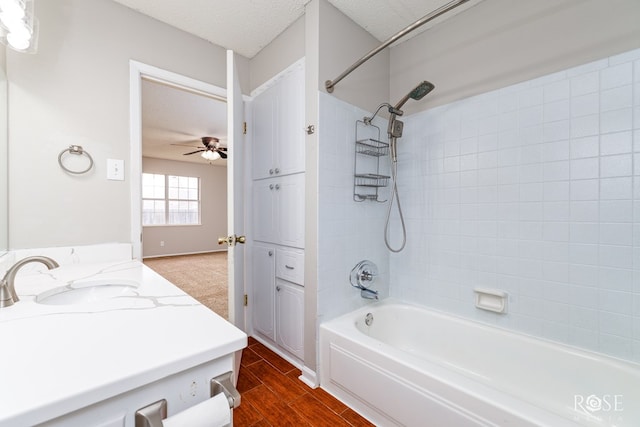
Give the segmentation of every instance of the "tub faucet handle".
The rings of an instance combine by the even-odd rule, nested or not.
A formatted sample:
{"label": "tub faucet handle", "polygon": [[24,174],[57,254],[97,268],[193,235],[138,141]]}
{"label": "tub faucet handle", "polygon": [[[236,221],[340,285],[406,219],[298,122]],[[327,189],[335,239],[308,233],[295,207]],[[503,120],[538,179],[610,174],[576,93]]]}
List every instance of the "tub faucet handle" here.
{"label": "tub faucet handle", "polygon": [[377,266],[369,260],[363,260],[356,265],[352,270],[350,274],[350,282],[352,286],[361,290],[361,297],[368,299],[378,299],[378,292],[370,289],[369,288],[378,274]]}
{"label": "tub faucet handle", "polygon": [[373,281],[375,275],[370,271],[365,270],[360,273],[360,280],[363,281]]}

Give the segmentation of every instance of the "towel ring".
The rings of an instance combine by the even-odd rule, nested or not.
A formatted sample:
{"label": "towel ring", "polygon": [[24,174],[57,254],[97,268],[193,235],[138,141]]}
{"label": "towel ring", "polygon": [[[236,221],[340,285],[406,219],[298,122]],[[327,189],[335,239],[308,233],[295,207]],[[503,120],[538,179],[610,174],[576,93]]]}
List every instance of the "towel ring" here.
{"label": "towel ring", "polygon": [[[71,145],[66,150],[61,151],[58,157],[58,162],[61,168],[67,172],[73,174],[83,174],[87,172],[92,169],[94,163],[92,157],[88,152],[84,150],[82,146],[78,145]],[[65,166],[62,162],[62,157],[66,152],[77,155],[83,155],[83,154],[87,156],[89,160],[89,165],[86,169],[78,171],[71,170]]]}

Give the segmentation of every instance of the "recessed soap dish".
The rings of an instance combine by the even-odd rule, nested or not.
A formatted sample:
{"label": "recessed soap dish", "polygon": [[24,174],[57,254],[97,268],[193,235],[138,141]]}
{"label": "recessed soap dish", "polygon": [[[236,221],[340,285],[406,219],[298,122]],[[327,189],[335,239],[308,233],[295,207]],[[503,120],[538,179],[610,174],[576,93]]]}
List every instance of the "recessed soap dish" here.
{"label": "recessed soap dish", "polygon": [[480,288],[474,288],[475,296],[475,306],[480,309],[486,310],[499,313],[507,313],[507,302],[508,294],[504,291],[498,289]]}

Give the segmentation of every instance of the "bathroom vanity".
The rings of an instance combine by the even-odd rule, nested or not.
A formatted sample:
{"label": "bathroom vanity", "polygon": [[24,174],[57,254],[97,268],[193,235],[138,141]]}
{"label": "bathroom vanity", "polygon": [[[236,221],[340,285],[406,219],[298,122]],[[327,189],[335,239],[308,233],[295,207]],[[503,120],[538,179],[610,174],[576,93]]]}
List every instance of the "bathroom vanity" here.
{"label": "bathroom vanity", "polygon": [[134,426],[136,410],[165,398],[169,417],[211,398],[210,379],[229,372],[237,373],[240,351],[246,346],[247,338],[244,333],[138,261],[118,260],[105,262],[60,263],[61,267],[51,270],[35,262],[18,275],[14,285],[21,300],[12,306],[0,309],[0,322],[2,378],[0,382],[0,426],[96,426],[109,427]]}

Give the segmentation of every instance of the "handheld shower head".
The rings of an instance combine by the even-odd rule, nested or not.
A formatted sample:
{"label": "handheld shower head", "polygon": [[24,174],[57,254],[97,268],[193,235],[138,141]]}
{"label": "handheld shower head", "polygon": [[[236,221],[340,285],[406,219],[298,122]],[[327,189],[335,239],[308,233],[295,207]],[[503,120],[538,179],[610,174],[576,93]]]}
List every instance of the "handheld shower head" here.
{"label": "handheld shower head", "polygon": [[424,81],[419,84],[406,95],[393,107],[389,106],[389,112],[391,115],[389,120],[387,132],[389,137],[391,140],[391,155],[394,162],[396,161],[396,151],[395,142],[396,138],[400,138],[402,136],[403,128],[403,122],[396,119],[396,116],[402,116],[403,112],[401,108],[409,99],[420,100],[435,88],[433,84],[427,81]]}
{"label": "handheld shower head", "polygon": [[398,102],[394,108],[395,110],[399,110],[409,99],[420,100],[434,89],[435,87],[433,84],[427,81],[423,81],[413,89]]}

